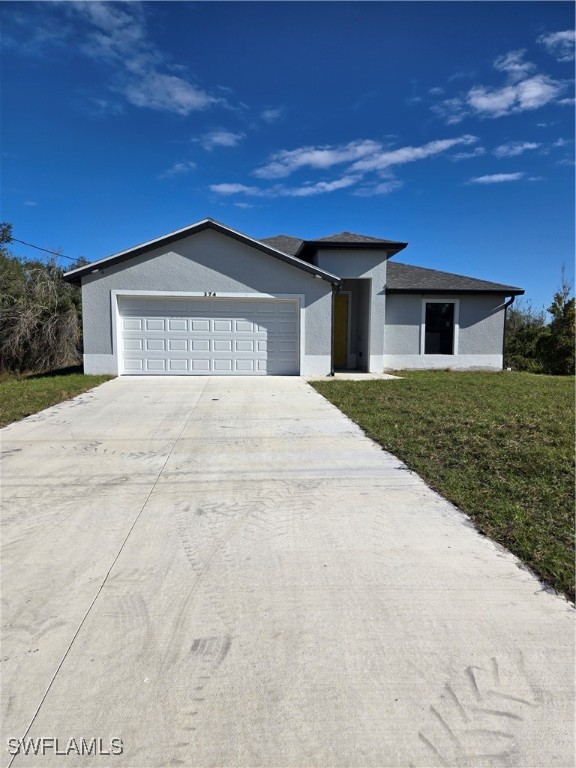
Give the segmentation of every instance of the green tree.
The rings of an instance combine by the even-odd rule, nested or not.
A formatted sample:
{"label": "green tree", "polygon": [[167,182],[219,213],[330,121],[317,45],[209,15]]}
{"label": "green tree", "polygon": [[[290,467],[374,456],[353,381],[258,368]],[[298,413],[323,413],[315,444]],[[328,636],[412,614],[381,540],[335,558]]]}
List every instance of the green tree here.
{"label": "green tree", "polygon": [[507,310],[506,324],[505,367],[510,367],[515,370],[535,372],[541,372],[542,368],[537,351],[538,341],[545,332],[545,310],[535,310],[530,301],[520,299]]}
{"label": "green tree", "polygon": [[575,374],[576,331],[576,314],[575,299],[572,295],[572,285],[567,281],[563,270],[561,286],[555,294],[548,311],[552,316],[551,322],[547,325],[543,334],[538,340],[536,347],[538,357],[544,372],[557,375]]}
{"label": "green tree", "polygon": [[12,240],[12,226],[7,223],[0,223],[0,370],[16,372],[38,372],[52,370],[78,364],[81,359],[81,293],[79,289],[63,281],[63,271],[53,256],[47,262],[19,259],[12,255],[8,247]]}

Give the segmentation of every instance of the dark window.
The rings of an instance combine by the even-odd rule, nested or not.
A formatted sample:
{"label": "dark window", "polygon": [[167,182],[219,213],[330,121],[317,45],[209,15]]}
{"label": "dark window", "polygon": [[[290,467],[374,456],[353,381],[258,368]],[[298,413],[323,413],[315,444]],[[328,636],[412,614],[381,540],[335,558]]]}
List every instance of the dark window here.
{"label": "dark window", "polygon": [[454,303],[431,302],[426,304],[425,321],[425,354],[454,354]]}

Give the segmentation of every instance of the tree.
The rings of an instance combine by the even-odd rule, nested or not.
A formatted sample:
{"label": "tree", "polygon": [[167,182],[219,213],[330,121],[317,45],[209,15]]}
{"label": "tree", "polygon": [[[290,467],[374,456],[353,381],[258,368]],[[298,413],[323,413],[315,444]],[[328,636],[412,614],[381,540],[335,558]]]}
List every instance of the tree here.
{"label": "tree", "polygon": [[537,352],[537,345],[540,338],[545,332],[545,310],[535,310],[530,301],[520,299],[507,310],[506,325],[505,366],[517,370],[535,372],[541,372],[542,368]]}
{"label": "tree", "polygon": [[575,297],[571,297],[572,285],[567,281],[563,267],[561,286],[555,294],[553,301],[547,311],[553,316],[551,322],[546,326],[545,331],[538,340],[536,350],[544,372],[557,375],[575,374],[576,329],[576,318]]}
{"label": "tree", "polygon": [[79,289],[64,282],[62,278],[64,272],[58,265],[55,258],[50,258],[47,262],[19,259],[13,256],[7,246],[12,242],[12,226],[7,223],[0,223],[0,370],[19,372],[41,372],[78,364],[81,359],[81,293]]}

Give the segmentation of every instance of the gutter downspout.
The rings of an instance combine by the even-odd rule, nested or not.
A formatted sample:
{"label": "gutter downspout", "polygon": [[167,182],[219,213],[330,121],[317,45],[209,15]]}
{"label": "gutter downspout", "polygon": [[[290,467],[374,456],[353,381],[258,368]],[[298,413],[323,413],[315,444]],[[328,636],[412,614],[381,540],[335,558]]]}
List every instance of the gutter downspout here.
{"label": "gutter downspout", "polygon": [[516,297],[512,296],[504,305],[504,313],[503,336],[502,342],[503,360],[503,371],[504,369],[505,346],[506,338],[506,330],[507,310],[514,302]]}
{"label": "gutter downspout", "polygon": [[337,284],[332,284],[332,291],[331,314],[331,350],[330,371],[329,376],[333,378],[335,374],[334,355],[334,328],[335,306],[335,298],[341,287],[341,283]]}

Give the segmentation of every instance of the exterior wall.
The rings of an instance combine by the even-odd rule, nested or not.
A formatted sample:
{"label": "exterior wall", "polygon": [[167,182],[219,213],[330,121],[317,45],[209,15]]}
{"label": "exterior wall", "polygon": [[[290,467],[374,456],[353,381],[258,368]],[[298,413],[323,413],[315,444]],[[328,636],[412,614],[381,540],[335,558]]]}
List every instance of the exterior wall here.
{"label": "exterior wall", "polygon": [[371,372],[381,372],[384,366],[384,333],[386,317],[386,297],[384,289],[386,282],[386,264],[388,256],[387,251],[360,251],[352,249],[318,249],[315,260],[318,267],[346,279],[362,278],[366,281],[360,285],[358,296],[362,306],[366,307],[367,314],[360,309],[358,320],[362,340],[359,344],[357,363],[358,367],[364,368]]}
{"label": "exterior wall", "polygon": [[82,284],[84,328],[85,368],[86,373],[118,373],[118,363],[114,329],[116,307],[113,291],[152,291],[160,293],[203,293],[281,296],[301,296],[301,375],[328,375],[331,364],[331,314],[332,288],[329,283],[222,234],[209,230],[205,230],[189,237],[83,278]]}
{"label": "exterior wall", "polygon": [[[385,346],[385,367],[390,369],[433,368],[470,369],[474,368],[501,369],[503,364],[504,296],[478,295],[443,296],[420,294],[389,294],[387,298]],[[424,355],[421,350],[422,332],[422,301],[458,301],[459,306],[456,351],[455,355]]]}

